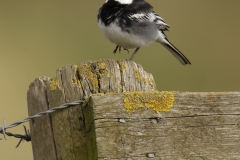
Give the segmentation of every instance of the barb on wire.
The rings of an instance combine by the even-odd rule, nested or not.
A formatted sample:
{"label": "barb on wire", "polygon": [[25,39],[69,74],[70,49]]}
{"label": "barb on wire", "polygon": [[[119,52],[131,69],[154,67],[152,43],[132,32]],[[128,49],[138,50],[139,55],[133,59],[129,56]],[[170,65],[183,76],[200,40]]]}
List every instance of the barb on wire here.
{"label": "barb on wire", "polygon": [[[27,142],[31,141],[31,136],[29,130],[28,131],[24,125],[23,125],[25,133],[25,135],[20,135],[19,134],[19,138],[21,138],[16,147],[17,148],[23,140],[27,141]],[[15,137],[18,136],[18,135],[13,136]]]}
{"label": "barb on wire", "polygon": [[28,131],[24,125],[23,125],[25,133],[25,135],[18,134],[14,134],[9,132],[5,132],[6,135],[8,136],[12,136],[16,138],[20,138],[20,140],[17,145],[16,148],[20,145],[20,143],[24,140],[28,142],[31,141],[31,136],[29,130]]}
{"label": "barb on wire", "polygon": [[[0,133],[4,135],[4,139],[6,140],[6,135],[8,136],[12,136],[16,138],[20,138],[20,140],[17,145],[16,148],[18,147],[23,140],[28,141],[26,142],[31,141],[31,136],[29,130],[28,131],[24,125],[23,128],[24,126],[25,135],[15,134],[9,133],[11,132],[6,132],[6,129],[15,127],[23,123],[30,121],[32,119],[43,116],[43,115],[48,114],[54,112],[58,110],[64,109],[69,107],[72,106],[78,105],[83,103],[85,99],[89,98],[88,97],[87,92],[88,91],[84,90],[84,95],[85,93],[84,99],[83,97],[84,100],[80,100],[68,103],[63,104],[57,107],[52,108],[46,111],[40,112],[32,116],[30,116],[26,118],[21,121],[16,122],[11,124],[7,126],[6,125],[6,121],[4,118],[3,122],[3,126],[0,126]],[[2,140],[1,137],[0,140]]]}
{"label": "barb on wire", "polygon": [[6,125],[6,119],[4,117],[3,121],[3,125],[2,129],[4,137],[5,141],[6,139],[6,135],[5,131]]}

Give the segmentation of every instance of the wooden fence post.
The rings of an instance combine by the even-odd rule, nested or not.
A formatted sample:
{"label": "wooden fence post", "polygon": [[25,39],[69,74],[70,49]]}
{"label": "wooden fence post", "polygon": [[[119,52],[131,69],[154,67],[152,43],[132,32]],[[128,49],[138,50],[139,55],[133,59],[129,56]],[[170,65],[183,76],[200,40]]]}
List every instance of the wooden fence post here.
{"label": "wooden fence post", "polygon": [[140,65],[130,61],[99,60],[95,62],[86,62],[82,63],[78,66],[74,65],[69,65],[57,70],[56,78],[39,77],[30,86],[28,92],[28,105],[29,115],[33,115],[68,102],[83,99],[83,90],[93,94],[90,98],[86,100],[85,105],[74,106],[37,118],[30,122],[32,141],[33,154],[35,160],[89,160],[119,159],[136,160],[154,159],[158,160],[173,159],[240,159],[240,92],[213,93],[179,92],[158,92],[152,75],[144,71]]}
{"label": "wooden fence post", "polygon": [[[117,62],[113,60],[101,60],[94,62],[84,62],[79,65],[69,65],[57,70],[56,77],[52,78],[44,77],[37,78],[34,82],[30,84],[27,97],[28,101],[28,105],[29,115],[33,115],[65,103],[83,99],[83,91],[86,90],[90,96],[90,94],[114,92],[115,93],[121,93],[125,91],[141,90],[146,91],[155,90],[155,83],[152,75],[144,71],[141,65],[135,63],[130,61],[121,60]],[[46,116],[35,119],[30,122],[30,126],[32,138],[32,144],[34,159],[37,160],[54,160],[59,159],[68,160],[86,160],[89,153],[86,146],[87,140],[87,134],[85,128],[84,116],[82,110],[82,106],[78,105],[67,109],[56,112]]]}

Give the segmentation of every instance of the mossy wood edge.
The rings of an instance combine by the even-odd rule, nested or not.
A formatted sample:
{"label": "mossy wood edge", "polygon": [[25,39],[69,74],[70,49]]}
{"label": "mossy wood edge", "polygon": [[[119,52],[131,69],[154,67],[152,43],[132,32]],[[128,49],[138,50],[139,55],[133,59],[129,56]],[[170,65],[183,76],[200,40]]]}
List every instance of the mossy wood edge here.
{"label": "mossy wood edge", "polygon": [[[60,105],[64,103],[78,100],[83,98],[83,90],[87,90],[88,95],[93,94],[86,102],[84,106],[76,106],[52,113],[43,117],[37,118],[30,122],[30,126],[32,138],[33,155],[35,160],[55,160],[59,159],[70,160],[76,160],[117,159],[139,160],[148,159],[148,155],[155,155],[154,159],[240,159],[240,155],[239,151],[240,145],[240,92],[212,93],[173,92],[174,102],[173,106],[169,112],[157,112],[152,109],[142,107],[136,108],[134,112],[130,113],[126,111],[124,102],[127,95],[121,92],[127,92],[135,94],[139,91],[150,92],[155,92],[155,83],[152,75],[144,71],[140,65],[130,61],[99,60],[94,62],[84,62],[79,65],[69,65],[62,68],[58,69],[55,78],[41,77],[37,78],[29,87],[28,94],[28,105],[29,115],[33,115],[40,112]],[[152,106],[151,102],[148,106]]]}

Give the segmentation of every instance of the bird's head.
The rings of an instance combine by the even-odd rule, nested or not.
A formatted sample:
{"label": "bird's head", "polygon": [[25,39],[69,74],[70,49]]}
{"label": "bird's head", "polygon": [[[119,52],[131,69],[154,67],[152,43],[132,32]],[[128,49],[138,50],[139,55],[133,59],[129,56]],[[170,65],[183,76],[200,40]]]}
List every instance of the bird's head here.
{"label": "bird's head", "polygon": [[106,0],[105,4],[106,3],[111,2],[116,2],[120,4],[124,4],[125,5],[130,4],[135,0]]}

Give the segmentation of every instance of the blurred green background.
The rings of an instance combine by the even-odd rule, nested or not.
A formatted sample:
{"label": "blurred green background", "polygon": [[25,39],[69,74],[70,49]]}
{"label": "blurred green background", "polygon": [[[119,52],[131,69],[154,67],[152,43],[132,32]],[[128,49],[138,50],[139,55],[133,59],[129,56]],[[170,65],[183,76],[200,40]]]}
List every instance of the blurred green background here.
{"label": "blurred green background", "polygon": [[[124,51],[114,56],[112,52],[116,45],[110,43],[102,34],[98,28],[96,16],[99,8],[106,0],[91,1],[89,0],[85,1],[73,0],[69,1],[57,0],[43,0],[39,1],[27,0],[0,0],[0,71],[1,75],[0,84],[0,122],[3,118],[7,118],[7,124],[20,120],[28,116],[27,109],[26,95],[29,84],[37,77],[44,76],[54,77],[56,69],[64,66],[68,64],[78,64],[81,62],[89,60],[97,60],[102,58],[115,59],[125,59],[131,56]],[[170,41],[188,57],[192,64],[191,66],[183,66],[159,44],[155,43],[148,47],[141,49],[133,60],[143,65],[144,69],[154,75],[159,90],[194,91],[240,91],[240,75],[238,71],[240,67],[240,56],[239,52],[240,48],[239,40],[240,34],[240,23],[239,19],[240,11],[240,0],[234,0],[229,1],[223,0],[183,0],[179,1],[173,0],[147,0],[154,6],[155,10],[171,27],[167,35]],[[18,139],[8,137],[7,141],[1,139],[0,143],[1,159],[8,160],[19,159],[32,160],[31,144],[26,142],[21,144],[19,148],[15,149]],[[14,133],[23,134],[23,128],[21,126],[7,130]]]}

